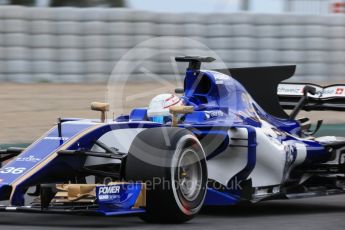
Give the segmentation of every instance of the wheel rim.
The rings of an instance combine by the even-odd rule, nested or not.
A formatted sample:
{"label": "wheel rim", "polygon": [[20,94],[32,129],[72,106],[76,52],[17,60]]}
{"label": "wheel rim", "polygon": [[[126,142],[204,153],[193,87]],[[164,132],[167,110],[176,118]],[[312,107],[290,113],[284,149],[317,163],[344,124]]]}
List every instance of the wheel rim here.
{"label": "wheel rim", "polygon": [[181,156],[178,163],[177,172],[178,185],[179,187],[181,198],[182,198],[188,201],[193,201],[197,198],[199,194],[201,189],[202,179],[202,166],[198,154],[192,149],[186,149]]}

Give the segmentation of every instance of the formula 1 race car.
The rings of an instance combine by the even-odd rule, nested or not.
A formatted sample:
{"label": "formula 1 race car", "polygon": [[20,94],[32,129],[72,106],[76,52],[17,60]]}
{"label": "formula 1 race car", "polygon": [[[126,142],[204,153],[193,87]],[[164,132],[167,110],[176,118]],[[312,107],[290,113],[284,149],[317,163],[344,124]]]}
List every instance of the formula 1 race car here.
{"label": "formula 1 race car", "polygon": [[[10,202],[0,206],[1,211],[64,213],[89,213],[109,215],[137,214],[145,220],[152,222],[183,222],[195,217],[204,205],[221,206],[277,199],[288,199],[345,193],[345,137],[313,137],[322,122],[318,122],[317,128],[312,131],[310,121],[306,118],[296,118],[301,110],[331,110],[344,111],[345,85],[336,85],[325,87],[309,84],[280,83],[294,75],[296,66],[259,67],[213,70],[200,70],[202,62],[213,62],[213,57],[177,57],[176,61],[189,63],[185,77],[183,89],[175,89],[181,96],[158,97],[150,104],[150,108],[134,108],[129,115],[122,115],[114,119],[107,119],[108,103],[92,103],[91,108],[101,113],[101,119],[59,119],[57,125],[25,149],[11,148],[1,151],[1,162],[10,161],[0,169],[0,200]],[[156,110],[160,105],[168,115]],[[292,114],[288,115],[283,109],[292,109]],[[32,202],[28,203],[28,196],[33,196]]]}

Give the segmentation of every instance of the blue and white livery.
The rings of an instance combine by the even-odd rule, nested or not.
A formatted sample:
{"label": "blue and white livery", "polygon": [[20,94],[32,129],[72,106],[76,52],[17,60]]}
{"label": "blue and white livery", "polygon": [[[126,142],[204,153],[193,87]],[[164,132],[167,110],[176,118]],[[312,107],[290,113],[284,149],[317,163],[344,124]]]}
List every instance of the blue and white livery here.
{"label": "blue and white livery", "polygon": [[[0,200],[9,200],[9,205],[0,206],[0,211],[45,212],[83,212],[107,215],[139,214],[143,219],[153,222],[184,222],[196,216],[203,205],[234,205],[244,202],[257,202],[273,199],[287,199],[345,193],[345,137],[314,137],[316,130],[312,130],[308,118],[298,118],[299,110],[333,110],[344,111],[345,86],[341,85],[323,87],[311,84],[280,83],[293,75],[296,66],[265,67],[218,70],[200,70],[201,63],[214,61],[209,57],[177,57],[176,62],[189,62],[184,81],[184,88],[177,91],[183,94],[178,98],[171,96],[178,104],[165,108],[164,119],[157,119],[158,111],[153,119],[148,112],[148,108],[134,108],[129,115],[122,115],[114,120],[105,118],[110,105],[103,103],[92,103],[92,109],[101,112],[101,119],[59,119],[58,124],[26,149],[12,148],[1,151],[1,162],[9,161],[0,168]],[[27,195],[39,197],[30,206],[24,201]],[[30,187],[37,187],[34,193],[27,192]],[[291,114],[287,114],[283,109],[292,109]]]}

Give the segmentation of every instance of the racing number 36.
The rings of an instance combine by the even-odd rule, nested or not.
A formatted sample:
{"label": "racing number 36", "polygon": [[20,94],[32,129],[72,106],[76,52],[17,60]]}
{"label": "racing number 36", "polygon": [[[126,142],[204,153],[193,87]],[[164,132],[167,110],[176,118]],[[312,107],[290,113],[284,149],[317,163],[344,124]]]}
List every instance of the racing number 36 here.
{"label": "racing number 36", "polygon": [[3,169],[0,172],[2,174],[20,174],[24,172],[26,168],[19,168],[11,167],[7,167]]}

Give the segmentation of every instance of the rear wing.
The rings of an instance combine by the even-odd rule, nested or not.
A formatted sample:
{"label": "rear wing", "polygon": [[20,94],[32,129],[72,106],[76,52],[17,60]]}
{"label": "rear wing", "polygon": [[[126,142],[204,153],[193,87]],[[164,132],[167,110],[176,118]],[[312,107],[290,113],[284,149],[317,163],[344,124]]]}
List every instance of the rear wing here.
{"label": "rear wing", "polygon": [[220,69],[214,70],[230,76],[235,79],[243,85],[247,91],[253,98],[265,111],[274,116],[285,119],[289,117],[283,109],[280,104],[277,95],[277,89],[279,84],[284,81],[290,78],[294,75],[296,69],[296,65],[289,65],[285,66],[274,66],[258,67],[240,68]]}
{"label": "rear wing", "polygon": [[304,94],[304,87],[309,86],[313,87],[317,90],[315,94],[308,94],[308,103],[304,105],[302,109],[307,111],[312,110],[321,110],[345,111],[345,85],[337,84],[324,87],[319,85],[314,84],[296,83],[282,83],[278,85],[278,95],[281,106],[285,109],[294,109]]}

